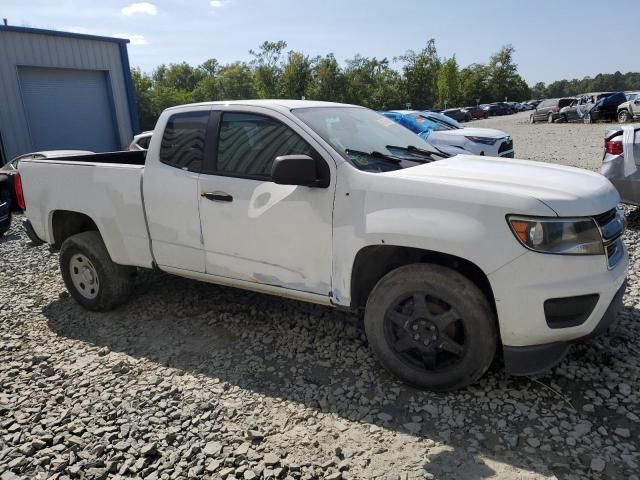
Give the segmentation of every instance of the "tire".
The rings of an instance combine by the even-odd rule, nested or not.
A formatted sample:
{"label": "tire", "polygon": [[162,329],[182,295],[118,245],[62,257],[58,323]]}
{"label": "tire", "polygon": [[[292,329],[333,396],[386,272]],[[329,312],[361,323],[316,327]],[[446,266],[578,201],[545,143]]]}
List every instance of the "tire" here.
{"label": "tire", "polygon": [[534,124],[536,123],[535,119],[535,115],[533,114],[531,114],[530,117],[530,124]]}
{"label": "tire", "polygon": [[60,252],[60,268],[66,288],[74,299],[88,310],[97,311],[109,311],[125,302],[128,298],[132,288],[132,275],[135,269],[115,264],[110,258],[100,234],[95,231],[90,231],[71,236],[63,242]]}
{"label": "tire", "polygon": [[[385,369],[402,380],[417,387],[437,391],[446,391],[461,388],[473,383],[483,376],[491,364],[496,350],[498,334],[495,318],[488,301],[482,292],[467,278],[458,272],[442,266],[430,264],[413,264],[397,268],[383,277],[376,285],[369,296],[365,311],[365,329],[370,348]],[[425,300],[421,307],[416,307],[416,298]]]}
{"label": "tire", "polygon": [[622,111],[618,112],[618,122],[623,123],[629,122],[631,119],[631,117],[628,111],[626,110],[620,110]]}
{"label": "tire", "polygon": [[551,123],[555,123],[554,122],[553,114],[549,113],[551,114],[548,114],[547,118],[547,122],[551,124]]}
{"label": "tire", "polygon": [[561,115],[560,119],[561,123],[568,123],[568,118],[566,114],[562,115]]}

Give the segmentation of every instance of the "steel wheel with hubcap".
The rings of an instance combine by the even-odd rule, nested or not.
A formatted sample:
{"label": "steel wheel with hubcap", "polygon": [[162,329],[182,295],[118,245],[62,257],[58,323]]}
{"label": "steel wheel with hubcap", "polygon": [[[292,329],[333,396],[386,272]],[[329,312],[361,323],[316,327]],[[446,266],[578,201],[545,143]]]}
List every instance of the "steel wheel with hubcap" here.
{"label": "steel wheel with hubcap", "polygon": [[86,256],[80,253],[79,253],[72,256],[69,263],[70,274],[72,282],[80,294],[88,299],[92,299],[97,297],[99,289],[99,278],[95,268]]}
{"label": "steel wheel with hubcap", "polygon": [[97,231],[87,231],[70,236],[62,244],[60,251],[60,268],[66,287],[75,300],[87,309],[97,311],[109,311],[122,303],[128,298],[132,285],[131,279],[135,269],[116,264],[112,261],[101,237]]}
{"label": "steel wheel with hubcap", "polygon": [[618,120],[620,123],[624,123],[629,122],[631,118],[629,112],[626,110],[621,110],[618,114]]}
{"label": "steel wheel with hubcap", "polygon": [[492,308],[485,294],[470,280],[459,272],[441,265],[425,264],[412,264],[395,269],[380,279],[369,296],[365,312],[365,328],[370,347],[385,368],[408,383],[423,388],[439,391],[461,388],[478,380],[488,369],[493,359],[497,343],[497,326]]}

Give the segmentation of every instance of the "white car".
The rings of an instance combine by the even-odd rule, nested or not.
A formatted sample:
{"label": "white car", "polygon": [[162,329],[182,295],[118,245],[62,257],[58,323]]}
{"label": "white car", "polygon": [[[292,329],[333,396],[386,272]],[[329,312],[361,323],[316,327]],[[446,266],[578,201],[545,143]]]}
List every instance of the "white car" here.
{"label": "white car", "polygon": [[418,135],[432,145],[448,153],[457,153],[451,149],[461,149],[474,155],[514,158],[513,140],[507,133],[494,129],[470,127],[462,127],[452,119],[443,119],[441,114],[430,112],[424,112],[409,110],[397,110],[381,113],[385,116],[392,119]]}
{"label": "white car", "polygon": [[133,139],[128,148],[133,151],[137,150],[141,150],[146,151],[148,148],[154,131],[145,131],[135,136],[134,135]]}
{"label": "white car", "polygon": [[137,151],[111,155],[108,163],[87,159],[25,160],[19,165],[27,218],[37,236],[60,251],[60,271],[71,296],[88,310],[106,311],[123,303],[132,292],[131,275],[135,268],[155,269],[181,276],[365,313],[363,322],[370,347],[384,367],[410,384],[437,390],[455,389],[477,381],[489,367],[498,348],[502,348],[506,369],[513,374],[529,374],[545,370],[561,360],[573,341],[603,332],[615,318],[625,289],[628,257],[622,238],[624,222],[616,208],[620,198],[611,183],[600,174],[563,166],[490,157],[459,155],[448,158],[407,129],[373,111],[352,105],[292,100],[251,100],[187,105],[164,110],[158,121],[145,159]]}

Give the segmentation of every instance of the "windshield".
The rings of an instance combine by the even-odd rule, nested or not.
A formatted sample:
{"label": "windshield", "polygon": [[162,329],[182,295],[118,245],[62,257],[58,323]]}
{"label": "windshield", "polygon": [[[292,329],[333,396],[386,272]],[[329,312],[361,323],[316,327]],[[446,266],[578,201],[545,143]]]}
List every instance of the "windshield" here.
{"label": "windshield", "polygon": [[[309,126],[348,161],[359,169],[374,172],[379,172],[411,167],[443,156],[439,151],[415,134],[388,118],[368,109],[356,107],[321,107],[293,109],[292,113]],[[430,153],[435,154],[432,159]]]}

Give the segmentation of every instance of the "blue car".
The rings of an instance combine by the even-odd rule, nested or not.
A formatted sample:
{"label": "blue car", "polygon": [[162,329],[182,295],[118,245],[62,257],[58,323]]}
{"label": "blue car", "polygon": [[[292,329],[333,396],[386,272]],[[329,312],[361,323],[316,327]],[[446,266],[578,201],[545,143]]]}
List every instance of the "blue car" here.
{"label": "blue car", "polygon": [[484,155],[498,157],[514,157],[513,142],[509,135],[499,130],[473,127],[464,128],[456,121],[444,115],[429,111],[395,110],[397,111],[380,112],[385,116],[391,119],[415,133],[429,143],[440,150],[451,155],[462,154]]}

